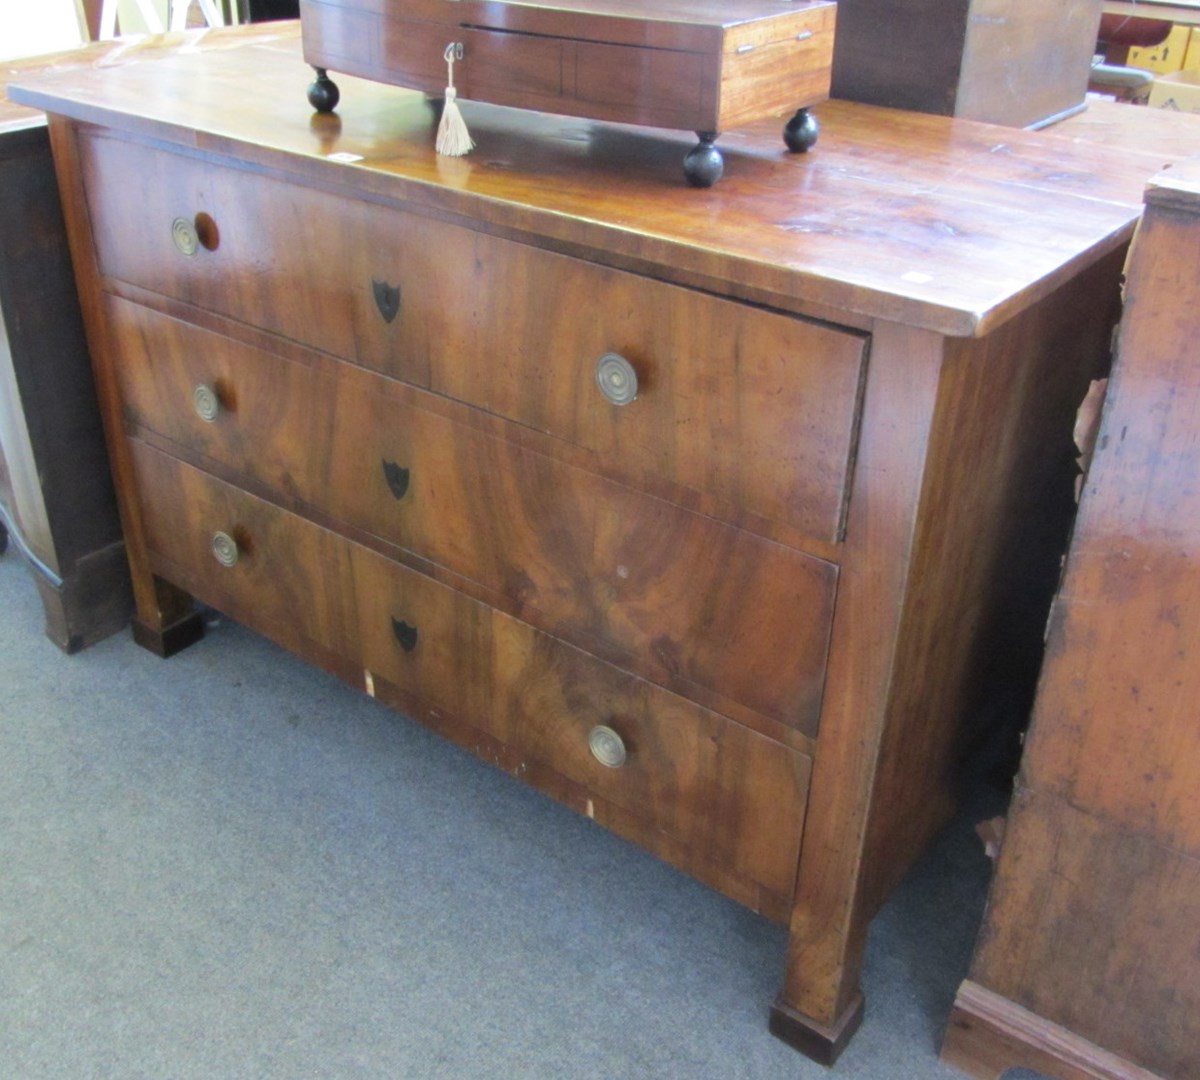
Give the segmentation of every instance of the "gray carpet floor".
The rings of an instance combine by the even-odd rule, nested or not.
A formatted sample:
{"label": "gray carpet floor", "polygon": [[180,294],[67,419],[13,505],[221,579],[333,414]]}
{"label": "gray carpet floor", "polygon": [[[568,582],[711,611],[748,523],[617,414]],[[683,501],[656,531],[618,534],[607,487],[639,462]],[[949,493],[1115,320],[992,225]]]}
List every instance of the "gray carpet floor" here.
{"label": "gray carpet floor", "polygon": [[[24,565],[12,551],[0,560],[0,1080],[359,1078],[399,1080],[773,1080],[831,1075],[767,1034],[767,1012],[781,981],[785,932],[231,622],[214,617],[205,641],[166,662],[142,650],[125,633],[69,658],[43,637],[40,604]],[[841,1078],[954,1078],[936,1056],[956,987],[966,972],[990,872],[971,825],[995,807],[967,807],[873,924],[865,970],[866,1020],[832,1074]]]}

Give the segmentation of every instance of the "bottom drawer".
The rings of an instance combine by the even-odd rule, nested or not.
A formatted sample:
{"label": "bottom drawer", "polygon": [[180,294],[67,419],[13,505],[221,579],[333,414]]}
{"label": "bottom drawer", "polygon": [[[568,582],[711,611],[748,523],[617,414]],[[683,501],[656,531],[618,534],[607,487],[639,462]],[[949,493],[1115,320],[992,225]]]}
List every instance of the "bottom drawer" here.
{"label": "bottom drawer", "polygon": [[[809,758],[765,737],[365,549],[356,547],[353,556],[364,666],[441,709],[459,715],[515,751],[524,764],[546,766],[676,839],[695,858],[717,863],[785,898],[792,896],[810,769]],[[621,764],[605,764],[592,749],[594,740],[610,743]]]}
{"label": "bottom drawer", "polygon": [[[402,689],[434,716],[452,715],[505,745],[522,764],[517,771],[532,777],[548,769],[623,811],[639,837],[651,830],[670,836],[672,859],[684,867],[714,865],[757,885],[785,904],[793,892],[810,770],[808,757],[602,661],[397,563],[135,441],[131,442],[148,546],[160,572],[232,616],[296,648],[295,634],[351,660]],[[231,538],[237,554],[219,561],[212,540],[218,530]]]}

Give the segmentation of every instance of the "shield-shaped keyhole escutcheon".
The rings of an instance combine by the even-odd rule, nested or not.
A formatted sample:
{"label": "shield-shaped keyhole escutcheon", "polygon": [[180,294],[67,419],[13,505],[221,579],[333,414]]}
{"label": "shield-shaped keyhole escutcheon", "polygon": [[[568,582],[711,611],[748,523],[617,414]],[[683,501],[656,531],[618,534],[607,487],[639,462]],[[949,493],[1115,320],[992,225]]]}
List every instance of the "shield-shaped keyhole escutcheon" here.
{"label": "shield-shaped keyhole escutcheon", "polygon": [[399,313],[401,300],[401,291],[398,285],[394,286],[385,281],[373,279],[372,284],[374,300],[378,310],[387,323],[392,323]]}
{"label": "shield-shaped keyhole escutcheon", "polygon": [[411,652],[416,648],[418,640],[418,632],[417,627],[406,622],[392,617],[392,623],[393,633],[396,640],[405,652]]}
{"label": "shield-shaped keyhole escutcheon", "polygon": [[394,498],[398,500],[403,499],[408,490],[410,481],[410,470],[400,466],[396,463],[386,459],[382,459],[382,467],[386,482]]}

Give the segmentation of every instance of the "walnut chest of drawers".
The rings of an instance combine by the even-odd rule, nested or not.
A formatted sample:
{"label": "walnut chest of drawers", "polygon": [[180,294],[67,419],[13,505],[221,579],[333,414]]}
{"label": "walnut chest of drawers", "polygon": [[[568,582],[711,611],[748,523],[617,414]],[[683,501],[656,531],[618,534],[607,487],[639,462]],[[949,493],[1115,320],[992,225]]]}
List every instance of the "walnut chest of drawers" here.
{"label": "walnut chest of drawers", "polygon": [[251,48],[194,52],[81,77],[45,76],[12,91],[47,110],[132,563],[139,641],[166,654],[198,635],[193,596],[226,612],[792,930],[772,1030],[818,1056],[833,1057],[861,1017],[859,969],[872,914],[948,815],[961,727],[1010,657],[1038,644],[1071,504],[1071,419],[1089,378],[1106,365],[1123,252],[1137,214],[1140,174],[1062,139],[831,101],[821,151],[790,158],[767,123],[730,142],[740,167],[712,191],[682,189],[659,168],[679,150],[672,136],[484,107],[471,159],[439,159],[431,149],[432,114],[420,94],[359,80],[338,115],[314,116],[294,88],[306,78],[295,27]]}

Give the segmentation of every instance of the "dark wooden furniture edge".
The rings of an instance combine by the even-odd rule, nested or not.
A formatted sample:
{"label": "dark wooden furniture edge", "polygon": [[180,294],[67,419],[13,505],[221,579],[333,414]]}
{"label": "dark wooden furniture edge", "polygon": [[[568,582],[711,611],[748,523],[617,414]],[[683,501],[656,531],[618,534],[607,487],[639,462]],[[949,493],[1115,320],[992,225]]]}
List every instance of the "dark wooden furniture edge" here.
{"label": "dark wooden furniture edge", "polygon": [[834,1064],[863,1020],[865,998],[859,991],[832,1026],[826,1026],[794,1010],[779,996],[772,1005],[769,1018],[769,1029],[772,1034],[819,1064],[830,1066]]}
{"label": "dark wooden furniture edge", "polygon": [[39,564],[29,563],[43,604],[46,636],[67,654],[73,654],[124,629],[129,622],[132,608],[132,596],[128,563],[122,541],[77,560],[70,577],[61,582],[41,574]]}
{"label": "dark wooden furniture edge", "polygon": [[0,267],[0,301],[7,340],[9,370],[26,430],[16,438],[30,454],[25,464],[44,507],[48,532],[44,537],[18,498],[10,508],[0,493],[0,554],[6,549],[8,537],[27,565],[43,606],[45,635],[66,654],[73,654],[125,628],[133,606],[129,568],[113,502],[105,446],[95,405],[92,377],[69,263],[65,261],[66,242],[50,155],[46,118],[40,114],[22,115],[5,103],[4,74],[0,71],[0,157],[5,205],[16,207],[0,242],[6,253]]}
{"label": "dark wooden furniture edge", "polygon": [[123,542],[117,542],[77,559],[69,576],[66,580],[48,567],[32,550],[18,525],[0,503],[0,554],[4,554],[10,541],[25,562],[38,590],[45,617],[45,633],[50,640],[66,653],[73,654],[121,630],[129,621],[132,604],[129,570]]}
{"label": "dark wooden furniture edge", "polygon": [[169,658],[200,640],[204,635],[204,623],[202,615],[197,611],[193,611],[166,625],[160,630],[135,617],[131,623],[132,635],[135,643],[162,658]]}
{"label": "dark wooden furniture edge", "polygon": [[1071,1031],[968,979],[963,981],[957,994],[941,1053],[941,1061],[979,1080],[997,1080],[1010,1068],[1021,1067],[1041,1072],[1058,1080],[1161,1080],[1158,1076],[1096,1045]]}

